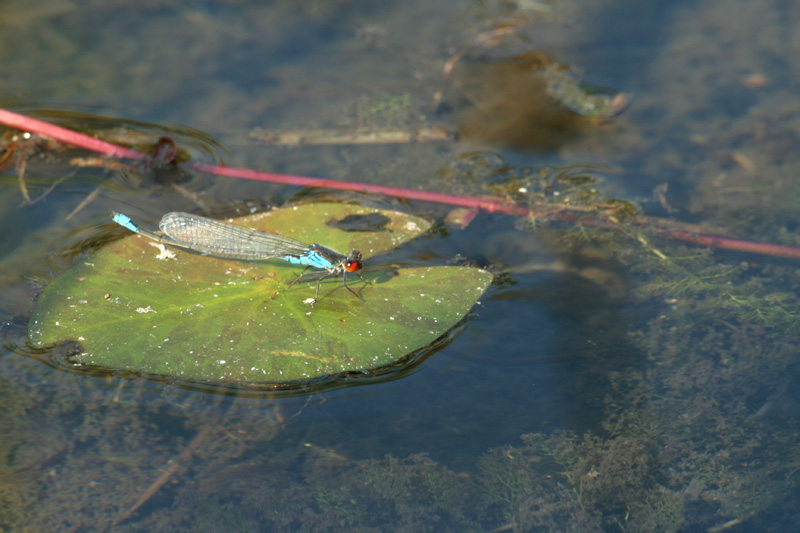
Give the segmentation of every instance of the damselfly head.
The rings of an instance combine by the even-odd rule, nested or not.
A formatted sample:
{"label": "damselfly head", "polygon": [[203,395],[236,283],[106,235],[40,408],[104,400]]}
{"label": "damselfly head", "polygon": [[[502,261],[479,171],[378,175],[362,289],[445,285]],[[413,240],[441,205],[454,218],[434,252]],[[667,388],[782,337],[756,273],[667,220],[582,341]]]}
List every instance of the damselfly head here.
{"label": "damselfly head", "polygon": [[346,271],[352,273],[358,270],[362,269],[362,256],[361,251],[353,250],[345,262],[344,267]]}

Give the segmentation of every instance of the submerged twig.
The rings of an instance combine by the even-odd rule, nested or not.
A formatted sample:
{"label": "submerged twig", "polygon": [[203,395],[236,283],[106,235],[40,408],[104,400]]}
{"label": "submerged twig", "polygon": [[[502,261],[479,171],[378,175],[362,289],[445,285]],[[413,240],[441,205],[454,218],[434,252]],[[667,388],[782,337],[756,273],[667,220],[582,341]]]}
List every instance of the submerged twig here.
{"label": "submerged twig", "polygon": [[217,425],[218,417],[215,417],[203,426],[203,427],[187,445],[179,455],[171,461],[169,465],[158,479],[146,490],[142,494],[135,504],[118,516],[118,517],[111,525],[111,528],[126,520],[152,497],[156,494],[161,487],[165,485],[182,464],[186,463],[194,452]]}
{"label": "submerged twig", "polygon": [[66,217],[65,220],[69,220],[75,215],[92,202],[99,194],[101,188],[97,187],[89,193]]}
{"label": "submerged twig", "polygon": [[23,195],[27,199],[20,205],[32,205],[42,200],[59,185],[74,175],[74,172],[70,172],[70,173],[56,180],[48,187],[41,194],[35,198],[31,199],[28,194],[27,188],[23,191]]}
{"label": "submerged twig", "polygon": [[48,137],[34,133],[4,135],[0,147],[0,172],[4,171],[13,165],[17,173],[20,192],[23,197],[23,205],[35,203],[45,197],[52,187],[42,195],[36,199],[31,198],[27,182],[27,164],[29,159],[43,152],[63,148],[62,144],[54,141]]}
{"label": "submerged twig", "polygon": [[27,187],[25,180],[25,174],[27,163],[27,159],[24,157],[18,157],[16,163],[16,169],[18,174],[18,178],[20,190],[24,198],[27,203],[32,203]]}
{"label": "submerged twig", "polygon": [[[121,172],[135,172],[131,165],[116,161],[98,157],[77,157],[70,160],[70,165],[80,167],[86,167],[101,168],[107,170],[113,170]],[[173,182],[168,186],[198,206],[202,210],[208,212],[208,206],[199,195],[193,192],[178,183]],[[97,197],[101,189],[96,188],[65,218],[68,220]]]}
{"label": "submerged twig", "polygon": [[360,128],[348,130],[307,130],[285,131],[271,131],[256,129],[250,133],[249,137],[268,144],[286,146],[319,145],[372,144],[383,144],[446,141],[454,141],[457,135],[455,130],[448,126],[432,126],[413,129],[394,129]]}

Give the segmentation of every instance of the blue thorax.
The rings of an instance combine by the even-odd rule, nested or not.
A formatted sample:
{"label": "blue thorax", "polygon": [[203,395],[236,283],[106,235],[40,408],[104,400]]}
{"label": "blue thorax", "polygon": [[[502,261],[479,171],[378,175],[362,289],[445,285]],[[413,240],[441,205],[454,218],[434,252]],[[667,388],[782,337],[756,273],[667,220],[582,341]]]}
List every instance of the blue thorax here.
{"label": "blue thorax", "polygon": [[294,264],[301,264],[320,269],[324,269],[328,270],[337,268],[346,258],[337,253],[316,244],[312,244],[301,256],[282,256],[278,258]]}

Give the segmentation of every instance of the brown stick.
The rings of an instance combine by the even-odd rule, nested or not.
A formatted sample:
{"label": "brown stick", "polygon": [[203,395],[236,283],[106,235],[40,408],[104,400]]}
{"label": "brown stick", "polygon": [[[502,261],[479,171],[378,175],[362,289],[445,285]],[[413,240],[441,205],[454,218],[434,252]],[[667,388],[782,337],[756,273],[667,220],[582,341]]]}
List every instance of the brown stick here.
{"label": "brown stick", "polygon": [[249,137],[271,145],[293,146],[312,145],[378,144],[409,143],[417,142],[454,141],[457,136],[456,130],[446,126],[434,126],[414,129],[387,129],[363,128],[348,130],[307,130],[285,131],[271,131],[256,129],[250,133]]}
{"label": "brown stick", "polygon": [[162,474],[140,497],[134,505],[120,515],[111,525],[111,528],[126,520],[137,510],[151,498],[166,483],[182,464],[188,461],[192,454],[215,427],[218,419],[215,417],[204,426],[195,436],[183,450],[170,464]]}

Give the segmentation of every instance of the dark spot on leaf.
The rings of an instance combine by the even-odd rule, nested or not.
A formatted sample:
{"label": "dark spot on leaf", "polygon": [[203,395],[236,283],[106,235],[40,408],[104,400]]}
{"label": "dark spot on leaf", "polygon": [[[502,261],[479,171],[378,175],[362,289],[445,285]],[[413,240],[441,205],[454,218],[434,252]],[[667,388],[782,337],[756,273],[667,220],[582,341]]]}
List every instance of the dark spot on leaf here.
{"label": "dark spot on leaf", "polygon": [[380,213],[372,213],[363,215],[349,215],[339,220],[331,220],[327,222],[327,226],[337,228],[346,231],[370,231],[374,232],[383,231],[389,231],[385,226],[390,222],[390,218]]}

